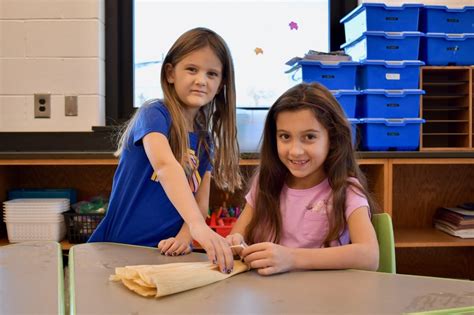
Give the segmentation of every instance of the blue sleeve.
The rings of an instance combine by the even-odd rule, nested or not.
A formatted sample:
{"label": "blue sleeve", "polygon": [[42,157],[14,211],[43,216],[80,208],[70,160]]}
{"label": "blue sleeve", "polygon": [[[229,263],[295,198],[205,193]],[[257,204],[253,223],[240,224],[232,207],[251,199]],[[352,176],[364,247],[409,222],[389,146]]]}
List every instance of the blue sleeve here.
{"label": "blue sleeve", "polygon": [[[209,148],[209,155],[206,162],[207,162],[205,171],[212,171],[213,169],[212,162],[214,158],[214,144],[210,135],[209,133],[208,136],[206,138]],[[206,154],[207,156],[207,153]]]}
{"label": "blue sleeve", "polygon": [[161,101],[155,101],[150,103],[149,103],[142,106],[137,114],[138,115],[133,129],[133,145],[141,145],[141,142],[144,136],[152,132],[157,132],[165,135],[168,139],[171,122],[169,113],[164,105]]}

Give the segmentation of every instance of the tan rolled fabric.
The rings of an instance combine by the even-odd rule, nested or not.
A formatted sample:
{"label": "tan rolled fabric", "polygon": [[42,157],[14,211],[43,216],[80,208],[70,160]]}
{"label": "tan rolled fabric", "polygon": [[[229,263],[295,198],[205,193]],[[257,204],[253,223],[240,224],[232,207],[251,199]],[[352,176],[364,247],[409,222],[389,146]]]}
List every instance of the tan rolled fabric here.
{"label": "tan rolled fabric", "polygon": [[115,281],[121,281],[129,289],[143,296],[152,296],[159,297],[181,292],[220,281],[235,275],[249,270],[249,266],[242,262],[237,260],[234,264],[233,272],[229,274],[222,273],[218,270],[218,266],[207,262],[197,262],[175,263],[156,265],[141,265],[118,267],[115,270],[115,275],[110,275],[110,280]]}

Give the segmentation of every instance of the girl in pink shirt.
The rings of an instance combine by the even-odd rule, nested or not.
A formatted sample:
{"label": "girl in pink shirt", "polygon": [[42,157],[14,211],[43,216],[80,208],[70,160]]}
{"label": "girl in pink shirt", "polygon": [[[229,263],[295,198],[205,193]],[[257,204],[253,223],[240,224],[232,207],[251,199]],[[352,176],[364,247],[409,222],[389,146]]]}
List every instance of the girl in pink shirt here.
{"label": "girl in pink shirt", "polygon": [[375,210],[375,205],[366,188],[365,178],[357,164],[352,144],[350,126],[341,107],[331,93],[322,85],[315,83],[310,84],[302,83],[290,89],[280,96],[270,109],[265,123],[260,158],[260,164],[246,198],[247,204],[227,239],[230,245],[251,244],[239,253],[246,263],[263,275],[268,275],[298,269],[354,269],[377,270],[379,255],[377,238],[370,219],[370,213]]}

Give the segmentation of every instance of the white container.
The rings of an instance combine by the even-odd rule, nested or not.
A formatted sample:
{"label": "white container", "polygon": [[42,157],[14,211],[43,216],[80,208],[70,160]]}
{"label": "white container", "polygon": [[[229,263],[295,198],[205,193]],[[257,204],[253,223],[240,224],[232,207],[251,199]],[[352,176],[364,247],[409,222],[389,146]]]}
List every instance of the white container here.
{"label": "white container", "polygon": [[58,222],[10,222],[6,221],[7,233],[9,242],[13,243],[27,241],[56,241],[58,242],[64,239],[66,232],[66,227],[64,221]]}
{"label": "white container", "polygon": [[248,107],[242,108],[237,108],[237,131],[238,141],[241,153],[259,153],[262,138],[265,121],[268,112],[268,108],[258,107]]}

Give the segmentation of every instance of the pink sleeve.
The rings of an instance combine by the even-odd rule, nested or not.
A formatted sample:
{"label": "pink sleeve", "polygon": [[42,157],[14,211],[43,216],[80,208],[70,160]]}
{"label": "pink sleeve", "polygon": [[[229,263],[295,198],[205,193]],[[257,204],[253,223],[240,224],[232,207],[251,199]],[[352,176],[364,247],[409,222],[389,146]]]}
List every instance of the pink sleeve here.
{"label": "pink sleeve", "polygon": [[[368,202],[366,196],[354,186],[350,185],[347,189],[346,194],[346,205],[345,216],[347,221],[349,217],[356,209],[357,209],[361,207],[367,207],[369,218],[370,216],[370,211]],[[349,179],[354,182],[359,183],[357,179],[353,178]]]}
{"label": "pink sleeve", "polygon": [[255,198],[257,186],[256,184],[257,182],[257,178],[255,177],[251,184],[251,186],[249,192],[245,195],[246,203],[255,209]]}

